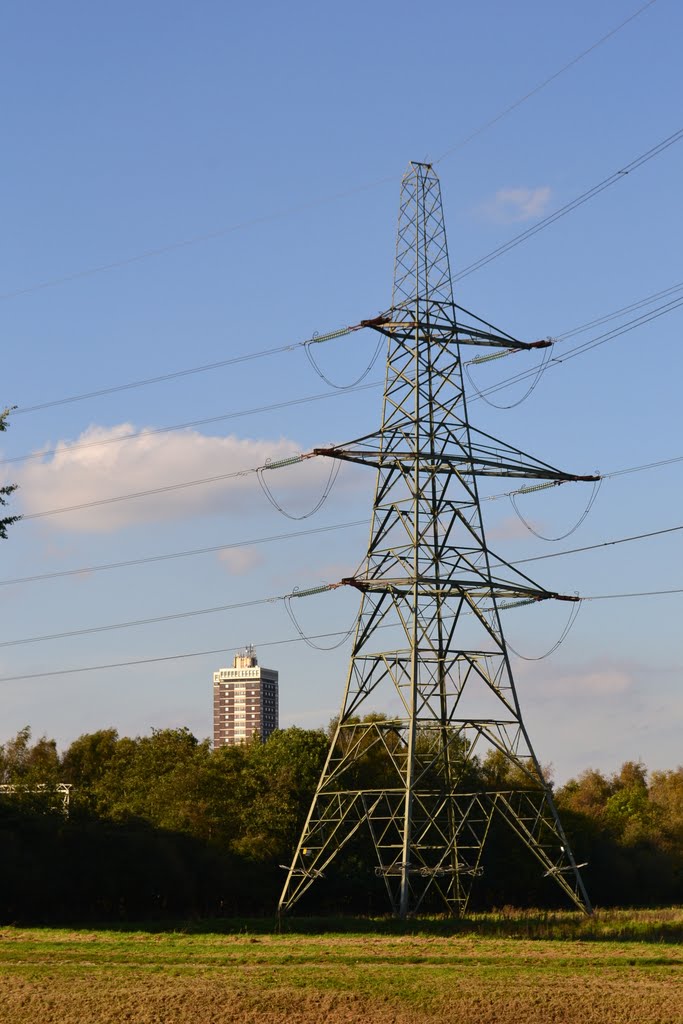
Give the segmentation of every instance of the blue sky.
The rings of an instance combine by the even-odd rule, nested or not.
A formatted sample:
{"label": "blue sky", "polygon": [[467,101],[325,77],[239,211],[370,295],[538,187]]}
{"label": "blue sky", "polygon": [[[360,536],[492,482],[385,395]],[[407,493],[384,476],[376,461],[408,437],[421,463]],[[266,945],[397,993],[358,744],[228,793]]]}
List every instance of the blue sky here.
{"label": "blue sky", "polygon": [[[2,402],[22,407],[286,344],[375,314],[389,304],[399,183],[409,159],[438,160],[453,270],[461,269],[603,179],[680,128],[680,5],[658,0],[553,82],[469,142],[462,141],[638,10],[638,3],[508,4],[384,3],[234,5],[200,2],[6,5],[0,71],[4,146],[0,310],[4,347]],[[239,469],[371,429],[378,424],[380,393],[373,389],[69,453],[72,444],[238,412],[328,391],[300,350],[15,417],[1,444],[4,459],[63,445],[63,454],[3,465],[4,478],[22,484],[15,503],[26,514]],[[679,764],[683,706],[680,629],[683,595],[586,603],[564,645],[547,661],[514,661],[525,715],[538,755],[561,779],[589,765],[611,770],[630,757],[662,769]],[[521,338],[555,335],[683,280],[680,260],[682,141],[557,223],[457,284],[457,301]],[[607,472],[680,455],[681,314],[680,310],[549,371],[525,404],[505,412],[472,402],[475,424],[564,469]],[[339,578],[361,561],[368,529],[355,527],[223,552],[0,588],[4,641],[257,599]],[[2,546],[0,580],[253,539],[368,518],[373,473],[345,469],[320,513],[298,524],[284,519],[266,502],[252,477],[20,523]],[[317,653],[301,644],[265,645],[294,635],[281,603],[0,649],[0,678],[257,643],[262,663],[280,669],[282,724],[324,725],[339,708],[349,648]],[[26,724],[65,743],[82,732],[113,725],[125,734],[187,723],[200,737],[211,732],[211,672],[231,658],[229,654],[1,683],[4,739]],[[562,544],[545,544],[522,529],[508,502],[489,502],[486,509],[492,547],[510,558],[522,558],[679,524],[682,463],[606,481],[586,523]],[[592,595],[679,587],[683,537],[676,535],[536,563],[531,574],[549,588]],[[564,627],[566,608],[557,606],[509,612],[506,633],[519,652],[535,656],[550,648]],[[545,533],[563,533],[579,517],[588,493],[568,487],[524,499],[523,509]],[[348,629],[358,604],[353,593],[335,592],[296,605],[304,631]],[[326,373],[350,381],[366,367],[375,339],[364,331],[316,351]],[[314,506],[326,469],[311,462],[273,478],[273,488],[296,513]],[[472,368],[478,387],[499,381],[510,372],[505,360]]]}

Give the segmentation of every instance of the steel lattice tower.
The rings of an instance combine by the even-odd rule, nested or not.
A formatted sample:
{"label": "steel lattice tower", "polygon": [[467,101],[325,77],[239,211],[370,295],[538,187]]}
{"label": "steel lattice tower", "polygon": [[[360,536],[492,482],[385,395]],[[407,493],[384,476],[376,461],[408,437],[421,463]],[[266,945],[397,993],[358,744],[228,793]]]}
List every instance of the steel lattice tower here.
{"label": "steel lattice tower", "polygon": [[[464,914],[491,822],[498,814],[578,907],[590,912],[588,897],[522,719],[499,614],[500,605],[561,597],[540,587],[490,550],[485,539],[478,489],[479,477],[495,476],[560,482],[593,478],[564,473],[474,428],[469,421],[461,365],[462,345],[539,348],[493,332],[481,321],[466,327],[454,302],[438,176],[429,164],[411,163],[402,182],[391,310],[368,325],[388,336],[388,354],[381,429],[374,433],[316,453],[375,467],[377,476],[367,557],[357,575],[344,581],[362,594],[345,693],[331,748],[282,892],[280,911],[288,911],[360,828],[368,828],[394,913],[404,917],[418,911],[428,891],[436,889],[451,912]],[[491,750],[505,766],[502,783],[483,787],[473,768]],[[374,752],[385,762],[382,778],[364,782],[364,765]],[[390,717],[365,714],[378,708],[389,711]]]}

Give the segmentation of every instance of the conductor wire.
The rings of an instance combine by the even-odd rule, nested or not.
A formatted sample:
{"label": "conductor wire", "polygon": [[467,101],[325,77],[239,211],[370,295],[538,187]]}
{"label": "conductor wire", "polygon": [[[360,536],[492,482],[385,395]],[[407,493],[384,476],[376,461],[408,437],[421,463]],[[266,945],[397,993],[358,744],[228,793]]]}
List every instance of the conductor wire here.
{"label": "conductor wire", "polygon": [[292,514],[283,507],[274,496],[269,486],[264,479],[264,474],[266,470],[273,468],[268,462],[263,466],[257,468],[256,472],[257,478],[263,492],[267,499],[275,509],[288,519],[298,521],[308,519],[320,510],[332,491],[341,468],[341,461],[331,460],[330,472],[322,493],[318,501],[311,510],[301,515]]}
{"label": "conductor wire", "polygon": [[547,651],[543,654],[538,656],[533,656],[523,655],[512,646],[506,636],[505,642],[507,647],[518,657],[526,661],[539,661],[544,660],[556,652],[566,639],[571,631],[580,611],[582,600],[572,603],[572,605],[567,622],[557,642]]}
{"label": "conductor wire", "polygon": [[601,478],[593,482],[593,486],[592,491],[585,509],[581,516],[571,529],[560,535],[552,537],[546,536],[535,529],[531,524],[524,516],[519,509],[516,498],[520,492],[514,493],[510,493],[509,497],[514,510],[522,523],[533,535],[545,541],[552,542],[556,542],[565,539],[570,536],[579,529],[589,514],[598,495],[602,481]]}

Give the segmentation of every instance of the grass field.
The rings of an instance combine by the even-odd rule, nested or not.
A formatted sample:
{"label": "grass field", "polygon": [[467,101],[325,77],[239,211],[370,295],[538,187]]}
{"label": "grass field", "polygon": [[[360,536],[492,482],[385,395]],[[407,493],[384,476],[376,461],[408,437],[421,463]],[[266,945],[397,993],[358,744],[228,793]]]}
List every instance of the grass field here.
{"label": "grass field", "polygon": [[420,921],[405,926],[393,921],[346,921],[344,931],[321,932],[324,922],[290,921],[280,935],[265,922],[225,922],[209,926],[196,924],[185,930],[77,930],[0,928],[0,1023],[62,1024],[120,1022],[203,1024],[229,1022],[397,1022],[456,1021],[460,1024],[626,1024],[683,1024],[683,910],[605,912],[587,920],[573,914],[507,913],[480,916],[466,922]]}

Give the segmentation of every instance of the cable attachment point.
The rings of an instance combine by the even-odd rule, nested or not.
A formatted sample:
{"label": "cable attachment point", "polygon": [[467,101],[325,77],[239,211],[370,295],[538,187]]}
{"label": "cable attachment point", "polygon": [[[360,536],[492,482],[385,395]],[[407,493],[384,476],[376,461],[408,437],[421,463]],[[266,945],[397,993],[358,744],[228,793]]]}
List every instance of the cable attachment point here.
{"label": "cable attachment point", "polygon": [[534,342],[526,343],[525,349],[541,349],[551,347],[555,344],[557,339],[548,338],[546,339],[542,339]]}
{"label": "cable attachment point", "polygon": [[361,591],[361,592],[365,592],[369,589],[366,582],[355,577],[348,577],[340,580],[337,586],[352,586]]}
{"label": "cable attachment point", "polygon": [[381,314],[376,317],[360,321],[359,328],[371,328],[378,329],[387,324],[391,323],[391,316],[387,314]]}

